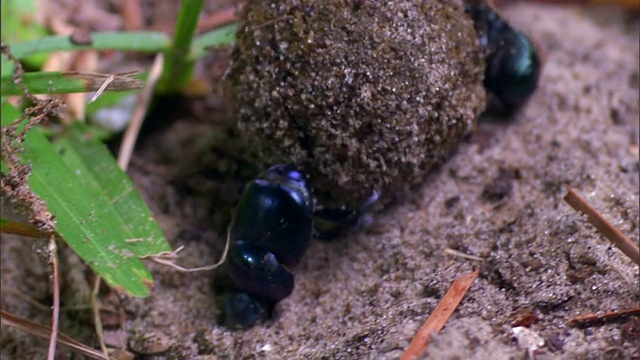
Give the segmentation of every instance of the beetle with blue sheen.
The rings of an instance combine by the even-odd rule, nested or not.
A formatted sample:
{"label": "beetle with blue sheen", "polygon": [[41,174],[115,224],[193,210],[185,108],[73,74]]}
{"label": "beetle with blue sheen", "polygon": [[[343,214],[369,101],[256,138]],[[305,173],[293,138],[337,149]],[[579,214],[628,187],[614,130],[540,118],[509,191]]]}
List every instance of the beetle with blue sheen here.
{"label": "beetle with blue sheen", "polygon": [[[273,310],[277,303],[291,294],[294,288],[294,275],[292,270],[302,259],[309,245],[312,235],[320,239],[329,239],[342,235],[345,229],[357,228],[368,214],[380,195],[377,191],[357,209],[346,207],[327,208],[314,204],[313,191],[305,174],[291,165],[280,164],[267,169],[245,187],[229,231],[230,250],[227,262],[227,272],[235,290],[224,295],[222,307],[222,321],[230,329],[246,329],[273,317]],[[485,88],[510,112],[520,109],[536,90],[540,74],[541,62],[534,45],[528,37],[503,20],[493,8],[481,2],[469,2],[464,9],[473,19],[481,46],[486,53]]]}

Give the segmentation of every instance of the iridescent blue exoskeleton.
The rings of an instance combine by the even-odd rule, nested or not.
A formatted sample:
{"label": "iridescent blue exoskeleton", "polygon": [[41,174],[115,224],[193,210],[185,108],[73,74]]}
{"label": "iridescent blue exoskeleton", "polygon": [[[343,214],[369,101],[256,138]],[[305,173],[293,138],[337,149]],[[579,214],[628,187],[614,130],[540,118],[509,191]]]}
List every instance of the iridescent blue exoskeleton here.
{"label": "iridescent blue exoskeleton", "polygon": [[497,98],[508,111],[516,110],[524,104],[536,90],[540,76],[541,62],[535,47],[529,38],[502,19],[495,9],[477,0],[474,0],[465,6],[465,11],[472,17],[482,47],[487,52],[484,84],[485,88]]}
{"label": "iridescent blue exoskeleton", "polygon": [[224,305],[225,324],[233,328],[248,328],[269,316],[274,305],[292,292],[294,285],[294,278],[291,268],[298,264],[304,255],[310,242],[313,225],[313,201],[311,190],[303,173],[288,165],[277,165],[268,169],[246,186],[242,195],[229,233],[230,247],[227,265],[229,275],[238,291],[227,296]]}
{"label": "iridescent blue exoskeleton", "polygon": [[347,229],[356,228],[371,221],[369,214],[372,206],[380,198],[377,191],[357,209],[341,206],[334,208],[319,206],[315,208],[311,189],[304,174],[291,165],[275,165],[264,172],[246,186],[242,194],[229,231],[230,248],[227,260],[227,273],[233,285],[234,290],[224,296],[222,320],[228,328],[237,329],[248,328],[270,317],[277,302],[290,295],[294,287],[294,277],[292,270],[304,256],[312,236],[315,220],[320,226],[315,232],[316,237],[327,239],[339,236]]}

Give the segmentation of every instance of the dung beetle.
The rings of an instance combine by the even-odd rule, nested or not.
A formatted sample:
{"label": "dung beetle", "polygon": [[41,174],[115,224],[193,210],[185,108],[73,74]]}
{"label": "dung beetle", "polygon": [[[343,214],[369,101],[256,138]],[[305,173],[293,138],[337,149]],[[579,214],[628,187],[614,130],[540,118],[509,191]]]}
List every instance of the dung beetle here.
{"label": "dung beetle", "polygon": [[379,199],[381,194],[379,191],[374,191],[370,197],[366,199],[360,206],[353,207],[342,205],[336,207],[316,206],[314,213],[314,237],[320,240],[330,240],[341,236],[348,230],[356,230],[362,226],[373,222],[371,214],[375,205]]}
{"label": "dung beetle", "polygon": [[[230,251],[227,261],[227,273],[235,290],[224,297],[222,307],[223,322],[230,328],[241,329],[249,328],[271,316],[276,304],[291,294],[294,287],[294,275],[291,269],[298,264],[306,252],[313,233],[317,237],[325,240],[339,236],[347,229],[355,228],[370,221],[369,213],[381,194],[377,191],[359,207],[340,206],[334,207],[315,206],[311,188],[304,174],[293,165],[274,165],[262,173],[245,187],[229,230]],[[465,4],[465,11],[471,16],[482,47],[486,53],[485,88],[498,99],[508,111],[516,110],[526,102],[536,89],[540,73],[541,63],[535,48],[529,38],[502,19],[494,9],[480,2]]]}
{"label": "dung beetle", "polygon": [[530,39],[523,33],[514,28],[500,17],[496,10],[484,3],[475,1],[465,5],[465,12],[471,16],[482,47],[487,52],[484,84],[485,88],[497,98],[506,110],[511,112],[523,106],[537,88],[541,67],[541,62],[535,47]]}
{"label": "dung beetle", "polygon": [[320,226],[315,231],[315,236],[325,240],[340,236],[346,229],[350,229],[371,221],[369,213],[379,197],[379,192],[374,192],[372,196],[356,209],[340,206],[335,208],[319,206],[315,207],[311,189],[304,174],[291,165],[274,165],[262,173],[245,187],[241,197],[228,233],[230,245],[226,266],[228,278],[234,290],[223,297],[222,310],[222,322],[228,327],[234,329],[246,329],[272,316],[275,305],[290,294],[294,287],[294,276],[291,269],[298,264],[304,255],[311,239],[315,223]]}
{"label": "dung beetle", "polygon": [[304,174],[290,165],[275,165],[264,172],[246,186],[242,194],[229,231],[230,250],[227,265],[228,274],[237,291],[226,296],[223,306],[224,312],[224,321],[230,328],[248,328],[269,316],[275,304],[290,294],[294,286],[294,277],[290,269],[299,263],[307,249],[311,238],[313,223],[313,202],[312,193]]}

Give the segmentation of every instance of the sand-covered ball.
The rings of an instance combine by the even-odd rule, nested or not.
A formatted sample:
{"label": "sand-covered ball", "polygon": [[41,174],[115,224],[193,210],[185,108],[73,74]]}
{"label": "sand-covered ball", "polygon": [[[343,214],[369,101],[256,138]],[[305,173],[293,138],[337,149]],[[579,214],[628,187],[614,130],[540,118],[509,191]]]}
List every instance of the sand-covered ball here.
{"label": "sand-covered ball", "polygon": [[254,161],[264,168],[279,163],[294,163],[310,174],[313,187],[324,198],[356,205],[379,189],[385,197],[415,189],[429,169],[449,155],[472,129],[474,121],[485,106],[485,91],[482,85],[483,59],[472,21],[464,12],[462,1],[454,0],[429,1],[401,0],[388,1],[354,0],[283,1],[251,0],[246,2],[244,22],[239,30],[229,75],[229,94],[234,104],[239,128]]}

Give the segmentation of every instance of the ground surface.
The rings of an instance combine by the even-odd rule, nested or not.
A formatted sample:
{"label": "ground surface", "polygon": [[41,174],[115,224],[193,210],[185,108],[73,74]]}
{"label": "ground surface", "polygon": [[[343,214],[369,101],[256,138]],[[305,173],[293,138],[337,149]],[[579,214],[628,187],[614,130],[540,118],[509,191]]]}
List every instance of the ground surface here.
{"label": "ground surface", "polygon": [[[540,87],[527,108],[510,122],[482,120],[475,136],[444,165],[433,172],[409,199],[377,216],[374,226],[339,241],[327,243],[314,242],[296,273],[296,291],[279,305],[277,321],[242,332],[231,332],[214,324],[218,313],[214,297],[211,273],[181,273],[150,263],[157,281],[153,294],[147,299],[123,299],[124,331],[105,315],[108,340],[127,345],[130,351],[159,354],[143,356],[148,359],[175,358],[224,359],[264,358],[397,359],[457,276],[478,269],[481,274],[445,328],[426,349],[432,359],[477,358],[526,358],[524,340],[514,340],[512,326],[522,314],[536,314],[529,329],[546,341],[535,358],[639,358],[640,321],[639,317],[583,328],[569,327],[566,320],[581,313],[632,308],[640,302],[638,268],[562,200],[568,182],[634,241],[638,242],[639,216],[638,111],[640,23],[615,10],[524,4],[505,8],[505,15],[536,40],[546,60]],[[130,172],[174,246],[185,245],[180,262],[188,267],[215,262],[223,240],[216,234],[221,225],[208,219],[225,218],[216,207],[233,202],[238,186],[221,187],[216,175],[233,173],[233,161],[224,153],[197,157],[218,141],[215,136],[202,140],[202,134],[212,132],[226,116],[225,103],[213,95],[191,111],[207,115],[207,119],[179,118],[169,127],[151,134],[141,143]],[[45,264],[23,239],[2,238],[2,307],[9,311],[46,324],[48,312],[24,301],[14,289],[46,304],[51,294]],[[43,358],[47,343],[4,327],[0,336],[1,358]],[[63,312],[63,332],[94,342],[87,310]],[[76,271],[66,273],[63,288],[66,303],[83,291]],[[191,175],[187,170],[192,162],[217,162]],[[472,260],[444,253],[448,248],[485,259]],[[118,303],[112,294],[102,299],[107,304]],[[61,358],[78,358],[62,350]]]}

